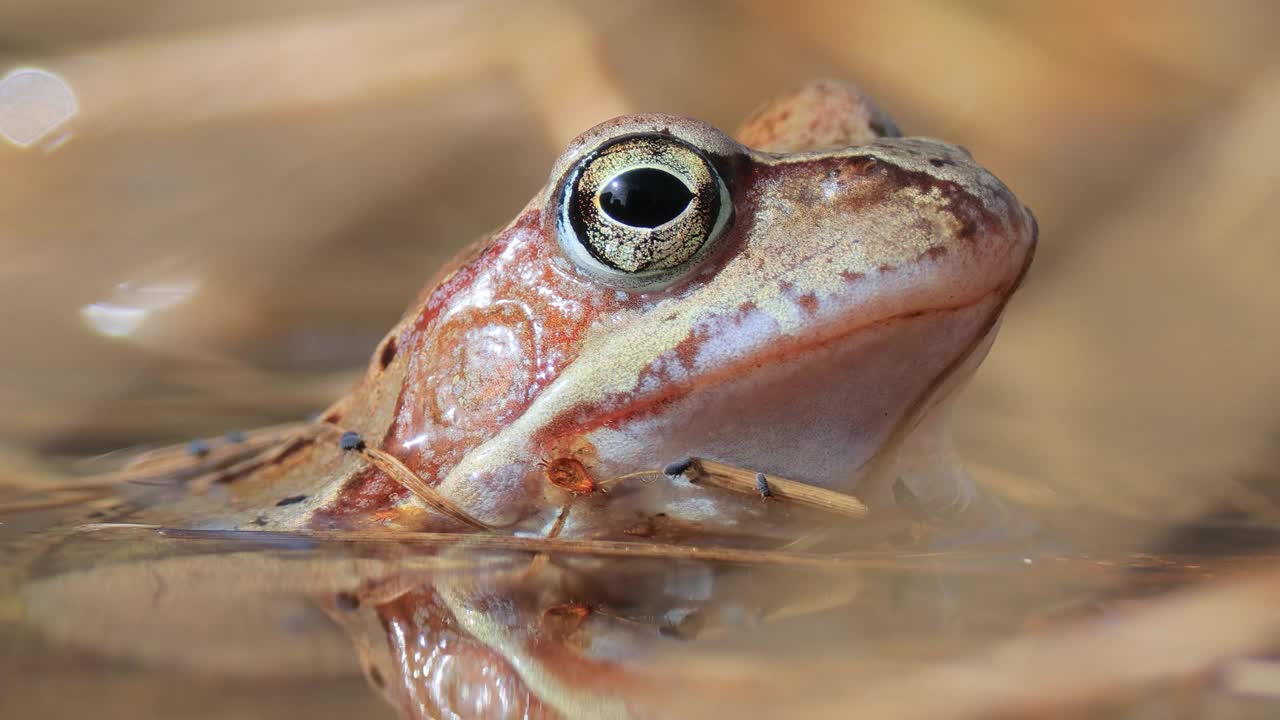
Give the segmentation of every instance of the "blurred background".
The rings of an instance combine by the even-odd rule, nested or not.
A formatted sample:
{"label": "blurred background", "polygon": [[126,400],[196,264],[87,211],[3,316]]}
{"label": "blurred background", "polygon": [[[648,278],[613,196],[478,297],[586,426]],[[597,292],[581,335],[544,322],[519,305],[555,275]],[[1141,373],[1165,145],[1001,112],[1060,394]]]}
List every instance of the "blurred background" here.
{"label": "blurred background", "polygon": [[362,369],[369,353],[439,264],[460,246],[509,220],[544,182],[551,163],[569,137],[607,117],[634,110],[683,112],[731,129],[768,98],[818,76],[861,82],[906,131],[964,144],[1035,210],[1042,228],[1039,256],[987,364],[965,397],[958,429],[964,454],[981,479],[1021,502],[1071,508],[1084,504],[1160,518],[1187,517],[1225,504],[1265,507],[1280,465],[1279,322],[1280,204],[1280,3],[1171,1],[1026,3],[1009,0],[876,2],[378,2],[274,0],[208,2],[1,0],[0,10],[0,242],[0,444],[11,476],[41,456],[74,455],[206,435],[304,416],[339,395]]}

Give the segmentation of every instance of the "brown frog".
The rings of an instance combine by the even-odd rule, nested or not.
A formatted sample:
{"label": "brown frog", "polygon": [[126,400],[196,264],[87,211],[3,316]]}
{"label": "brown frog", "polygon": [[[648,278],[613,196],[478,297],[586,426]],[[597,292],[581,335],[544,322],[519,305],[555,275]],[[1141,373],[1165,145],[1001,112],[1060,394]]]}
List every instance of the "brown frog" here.
{"label": "brown frog", "polygon": [[477,529],[598,538],[660,515],[663,526],[751,533],[771,524],[777,503],[744,502],[740,494],[709,492],[684,478],[652,478],[606,486],[616,479],[692,454],[762,474],[759,495],[770,496],[768,478],[781,476],[812,487],[860,497],[875,516],[894,523],[903,496],[962,509],[975,493],[950,453],[946,425],[951,399],[987,353],[1004,308],[1031,261],[1038,231],[1033,216],[1006,187],[961,148],[930,139],[906,137],[858,91],[846,84],[819,81],[761,110],[732,138],[701,121],[662,113],[619,117],[589,130],[573,141],[553,167],[549,182],[509,225],[470,248],[439,274],[375,351],[365,378],[306,432],[286,437],[273,453],[222,469],[197,492],[150,510],[151,521],[219,529],[445,531]]}

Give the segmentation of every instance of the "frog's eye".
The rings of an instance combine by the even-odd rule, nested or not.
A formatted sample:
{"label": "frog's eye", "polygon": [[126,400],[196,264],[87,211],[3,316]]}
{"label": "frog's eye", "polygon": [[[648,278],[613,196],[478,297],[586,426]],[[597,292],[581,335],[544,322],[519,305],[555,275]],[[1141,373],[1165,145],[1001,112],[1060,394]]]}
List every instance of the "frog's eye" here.
{"label": "frog's eye", "polygon": [[727,222],[730,208],[726,186],[710,162],[693,147],[668,135],[635,135],[612,141],[581,160],[565,180],[561,199],[560,240],[568,255],[583,269],[613,284],[629,289],[650,289],[671,281],[704,257]]}

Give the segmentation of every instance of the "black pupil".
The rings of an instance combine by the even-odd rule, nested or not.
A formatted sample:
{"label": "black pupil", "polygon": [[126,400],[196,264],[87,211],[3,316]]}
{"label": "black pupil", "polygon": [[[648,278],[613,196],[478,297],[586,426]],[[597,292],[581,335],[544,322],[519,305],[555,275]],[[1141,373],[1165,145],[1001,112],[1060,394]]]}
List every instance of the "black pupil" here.
{"label": "black pupil", "polygon": [[656,168],[639,168],[622,173],[611,180],[600,192],[600,204],[605,213],[618,222],[629,226],[645,228],[656,228],[678,217],[693,199],[693,195],[682,181],[670,173]]}

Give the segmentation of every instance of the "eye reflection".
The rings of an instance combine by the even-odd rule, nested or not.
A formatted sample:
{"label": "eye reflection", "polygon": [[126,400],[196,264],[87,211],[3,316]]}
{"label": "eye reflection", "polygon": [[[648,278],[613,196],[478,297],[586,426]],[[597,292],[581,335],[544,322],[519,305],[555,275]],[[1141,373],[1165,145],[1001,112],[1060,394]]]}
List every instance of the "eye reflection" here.
{"label": "eye reflection", "polygon": [[607,215],[618,222],[634,227],[655,228],[674,220],[688,207],[694,196],[682,181],[670,173],[656,168],[639,168],[625,172],[611,180],[600,193],[600,205]]}

